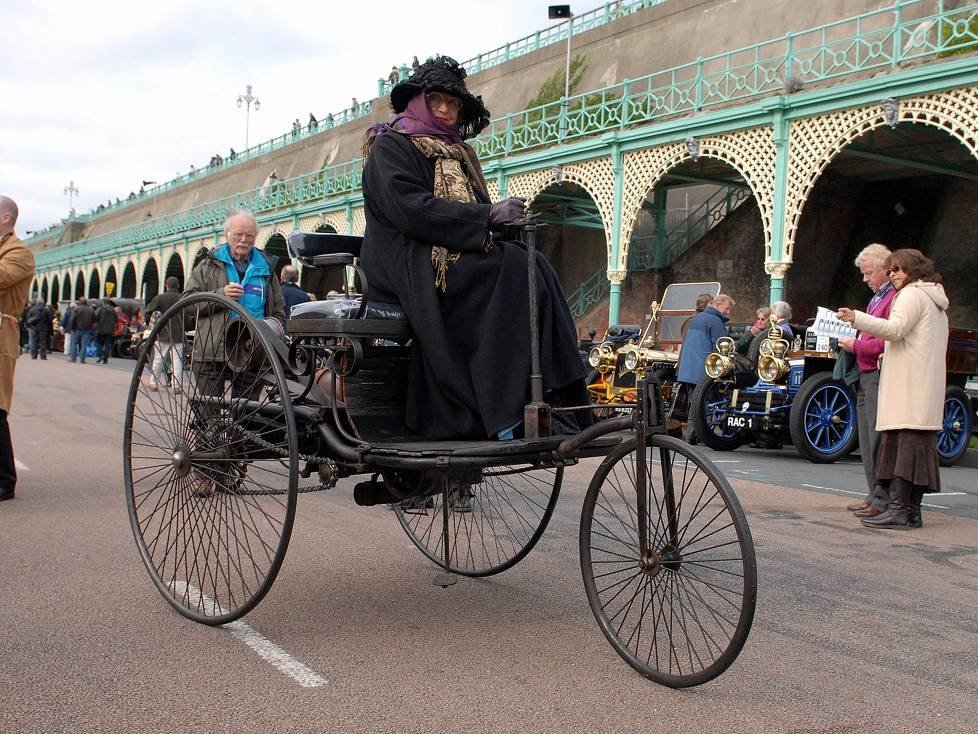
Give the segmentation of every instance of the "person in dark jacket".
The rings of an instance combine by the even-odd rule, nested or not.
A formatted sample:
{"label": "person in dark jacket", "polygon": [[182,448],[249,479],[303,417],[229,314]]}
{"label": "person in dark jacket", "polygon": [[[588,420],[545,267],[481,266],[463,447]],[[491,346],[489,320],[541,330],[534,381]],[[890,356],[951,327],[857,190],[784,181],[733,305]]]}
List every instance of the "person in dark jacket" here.
{"label": "person in dark jacket", "polygon": [[52,319],[49,310],[39,297],[27,310],[24,320],[27,326],[29,334],[29,349],[32,359],[38,359],[38,354],[42,360],[46,361],[52,327]]}
{"label": "person in dark jacket", "polygon": [[[171,389],[175,392],[181,392],[183,372],[183,351],[184,329],[183,319],[170,319],[164,327],[158,332],[154,350],[150,375],[147,385],[150,390],[157,390],[160,382],[165,378],[164,363],[166,359],[170,360],[172,380]],[[169,310],[181,297],[179,280],[174,276],[168,276],[165,281],[165,291],[157,295],[146,307],[147,323],[151,323]]]}
{"label": "person in dark jacket", "polygon": [[[492,204],[474,149],[462,142],[487,126],[490,116],[480,99],[465,89],[465,70],[448,56],[422,64],[412,76],[394,86],[390,95],[395,118],[368,130],[364,147],[366,161],[363,174],[366,226],[360,261],[370,285],[370,300],[401,304],[416,335],[409,371],[406,421],[409,428],[429,439],[510,438],[518,431],[529,395],[530,354],[527,250],[520,242],[503,241],[492,234],[524,216],[524,200],[514,197]],[[586,404],[585,372],[577,351],[576,329],[553,267],[537,252],[537,304],[543,380],[547,401],[568,405]],[[581,412],[578,423],[590,418]]]}
{"label": "person in dark jacket", "polygon": [[305,303],[310,301],[310,296],[297,285],[299,278],[299,271],[294,265],[287,265],[282,268],[280,276],[286,319],[291,314],[292,307],[300,303]]}
{"label": "person in dark jacket", "polygon": [[78,360],[80,346],[80,363],[85,364],[86,351],[91,338],[92,329],[96,321],[95,311],[89,304],[85,296],[78,299],[71,320],[71,338],[69,358],[69,363]]}
{"label": "person in dark jacket", "polygon": [[117,323],[117,313],[109,298],[105,298],[97,309],[96,318],[96,350],[97,362],[107,363],[112,349]]}

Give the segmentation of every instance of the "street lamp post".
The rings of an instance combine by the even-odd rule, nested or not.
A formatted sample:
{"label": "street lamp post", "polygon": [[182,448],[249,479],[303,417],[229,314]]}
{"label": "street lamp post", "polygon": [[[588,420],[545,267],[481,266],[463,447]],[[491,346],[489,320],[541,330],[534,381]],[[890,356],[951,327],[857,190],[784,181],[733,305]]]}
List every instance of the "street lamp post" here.
{"label": "street lamp post", "polygon": [[571,52],[571,42],[573,31],[573,20],[574,16],[569,5],[553,5],[548,7],[548,19],[566,19],[568,25],[565,61],[565,85],[564,94],[561,106],[561,118],[559,122],[559,139],[563,140],[566,133],[569,91],[569,83]]}
{"label": "street lamp post", "polygon": [[256,113],[260,108],[260,101],[257,97],[252,95],[252,87],[250,84],[246,86],[246,91],[244,95],[239,95],[237,99],[237,105],[240,109],[244,103],[246,107],[246,136],[245,149],[247,150],[249,146],[249,134],[250,112],[253,102]]}
{"label": "street lamp post", "polygon": [[64,187],[64,194],[69,196],[69,216],[74,215],[73,198],[74,196],[80,193],[78,189],[75,186],[73,181],[70,181],[68,186]]}

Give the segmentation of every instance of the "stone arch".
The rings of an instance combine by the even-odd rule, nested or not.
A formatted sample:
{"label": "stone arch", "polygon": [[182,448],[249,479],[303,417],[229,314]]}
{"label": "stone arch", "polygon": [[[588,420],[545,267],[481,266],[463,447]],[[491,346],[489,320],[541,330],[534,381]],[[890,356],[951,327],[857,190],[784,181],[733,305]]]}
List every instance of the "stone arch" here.
{"label": "stone arch", "polygon": [[[116,267],[114,263],[110,263],[106,269],[105,278],[103,286],[106,291],[106,295],[112,297],[116,297],[120,295],[120,286]],[[109,291],[111,288],[111,294]]]}
{"label": "stone arch", "polygon": [[123,271],[122,280],[119,289],[119,296],[123,298],[136,298],[139,294],[139,289],[137,279],[135,264],[130,260],[126,264]]}
{"label": "stone arch", "polygon": [[52,279],[51,287],[49,293],[49,298],[48,303],[56,306],[61,294],[61,286],[58,275],[56,273]]}
{"label": "stone arch", "polygon": [[183,260],[179,252],[174,251],[168,259],[165,271],[163,275],[164,283],[167,278],[172,277],[176,277],[179,282],[180,289],[182,292],[185,281],[185,270]]}
{"label": "stone arch", "polygon": [[89,275],[87,293],[88,297],[97,299],[101,297],[101,279],[99,271],[97,267],[94,267]]}
{"label": "stone arch", "polygon": [[49,281],[46,275],[40,282],[40,289],[39,294],[42,300],[45,304],[48,302],[49,290]]}
{"label": "stone arch", "polygon": [[72,282],[72,278],[70,272],[65,272],[63,280],[61,296],[62,300],[70,301],[73,297]]}
{"label": "stone arch", "polygon": [[274,224],[268,227],[264,227],[260,229],[259,236],[256,243],[259,248],[263,249],[267,249],[268,243],[277,236],[281,237],[283,243],[286,236],[291,233],[294,229],[292,222],[288,221]]}
{"label": "stone arch", "polygon": [[86,282],[84,272],[79,269],[74,282],[74,292],[73,296],[76,300],[85,296],[86,290]]}
{"label": "stone arch", "polygon": [[608,256],[610,264],[614,205],[614,176],[610,158],[605,157],[582,162],[565,164],[560,169],[559,179],[554,167],[539,170],[513,176],[507,182],[507,196],[518,196],[526,199],[528,204],[553,184],[565,180],[573,182],[586,191],[596,204],[604,225]]}
{"label": "stone arch", "polygon": [[944,130],[964,145],[974,156],[978,157],[978,126],[973,111],[978,103],[978,88],[964,88],[899,100],[894,115],[888,120],[884,103],[844,110],[829,114],[793,121],[789,133],[788,177],[786,203],[783,215],[785,226],[783,261],[789,263],[793,261],[793,249],[798,226],[806,201],[820,176],[839,153],[859,137],[883,125],[904,122],[930,125]]}
{"label": "stone arch", "polygon": [[144,298],[147,302],[158,294],[160,289],[160,279],[159,268],[155,257],[150,256],[144,264],[142,277],[140,283],[140,297]]}
{"label": "stone arch", "polygon": [[708,157],[722,161],[736,170],[744,179],[756,200],[763,224],[765,243],[765,260],[770,260],[772,226],[774,206],[775,170],[776,151],[772,126],[764,126],[711,137],[674,143],[626,154],[624,163],[625,179],[623,185],[620,260],[615,269],[624,270],[632,233],[643,201],[669,171],[687,160],[692,160],[691,148],[698,147],[697,156]]}

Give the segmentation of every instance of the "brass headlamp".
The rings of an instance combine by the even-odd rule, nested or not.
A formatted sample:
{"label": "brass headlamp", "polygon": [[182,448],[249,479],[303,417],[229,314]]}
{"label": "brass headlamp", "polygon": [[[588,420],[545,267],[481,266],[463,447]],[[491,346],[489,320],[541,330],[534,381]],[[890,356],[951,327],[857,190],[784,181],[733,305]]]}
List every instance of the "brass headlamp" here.
{"label": "brass headlamp", "polygon": [[707,375],[713,379],[718,379],[728,374],[733,371],[735,363],[734,357],[735,343],[733,339],[725,336],[718,339],[716,343],[716,351],[707,356],[704,367]]}
{"label": "brass headlamp", "polygon": [[613,346],[609,343],[605,342],[591,349],[588,356],[588,362],[591,367],[597,369],[600,374],[607,374],[613,372],[615,369],[616,358]]}
{"label": "brass headlamp", "polygon": [[[674,363],[676,358],[673,353],[634,344],[629,344],[620,351],[623,356],[623,367],[621,373],[626,374],[633,371],[640,377],[644,376],[652,365],[657,362]],[[644,344],[649,343],[648,338]]]}
{"label": "brass headlamp", "polygon": [[760,356],[757,367],[757,374],[761,380],[772,383],[782,378],[790,369],[786,356],[790,344],[783,337],[783,332],[777,324],[777,318],[773,313],[770,318],[770,326],[767,338],[760,344]]}

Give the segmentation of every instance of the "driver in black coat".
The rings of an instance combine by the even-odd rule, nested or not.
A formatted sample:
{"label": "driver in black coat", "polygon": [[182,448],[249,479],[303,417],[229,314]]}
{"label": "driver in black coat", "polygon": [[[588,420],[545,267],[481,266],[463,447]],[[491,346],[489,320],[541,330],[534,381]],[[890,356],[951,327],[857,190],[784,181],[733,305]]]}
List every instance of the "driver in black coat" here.
{"label": "driver in black coat", "polygon": [[[520,435],[523,409],[529,398],[530,354],[526,248],[518,242],[500,240],[493,234],[507,223],[524,217],[524,201],[514,197],[492,204],[475,151],[462,140],[475,135],[489,123],[489,111],[464,86],[465,71],[452,58],[442,57],[424,64],[392,90],[393,121],[372,127],[366,135],[363,183],[367,227],[360,259],[370,285],[370,300],[401,304],[416,334],[418,345],[411,360],[406,411],[407,426],[428,439],[507,438]],[[536,257],[538,318],[545,399],[560,406],[587,404],[584,369],[577,351],[576,329],[552,266],[539,252]],[[589,411],[577,411],[579,423],[590,421]]]}

